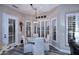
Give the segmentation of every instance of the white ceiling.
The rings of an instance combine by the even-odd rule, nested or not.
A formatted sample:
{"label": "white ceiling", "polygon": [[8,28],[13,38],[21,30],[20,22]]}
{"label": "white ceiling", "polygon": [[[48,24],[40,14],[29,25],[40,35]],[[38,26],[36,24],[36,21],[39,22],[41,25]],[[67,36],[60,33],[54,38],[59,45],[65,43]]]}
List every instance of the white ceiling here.
{"label": "white ceiling", "polygon": [[[17,10],[20,12],[24,13],[25,14],[35,15],[35,10],[29,5],[31,4],[7,4],[9,5],[5,5],[7,6]],[[56,7],[57,6],[59,6],[59,4],[33,4],[33,7],[36,8],[37,8],[37,14],[41,14],[42,13],[47,12]],[[19,8],[15,8],[11,5],[14,5],[18,7]]]}

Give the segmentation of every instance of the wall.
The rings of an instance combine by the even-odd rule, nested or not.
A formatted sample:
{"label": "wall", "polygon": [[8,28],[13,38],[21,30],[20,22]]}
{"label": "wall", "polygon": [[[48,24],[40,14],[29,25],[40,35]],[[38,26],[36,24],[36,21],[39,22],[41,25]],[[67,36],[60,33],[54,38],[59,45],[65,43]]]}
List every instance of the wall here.
{"label": "wall", "polygon": [[54,9],[52,10],[48,13],[47,14],[48,18],[51,19],[55,17],[57,17],[57,28],[56,26],[57,30],[56,28],[57,33],[55,34],[57,34],[56,37],[56,42],[53,41],[52,43],[52,39],[51,40],[52,44],[51,42],[52,45],[58,49],[63,52],[70,53],[69,46],[66,45],[66,14],[71,13],[79,13],[79,5],[71,5],[73,4],[69,5],[68,4],[66,5],[60,5]]}
{"label": "wall", "polygon": [[51,20],[56,17],[57,18],[57,22],[56,26],[57,24],[56,31],[56,42],[52,40],[54,39],[51,39],[51,36],[50,39],[51,42],[49,43],[56,48],[63,52],[70,53],[69,46],[66,45],[66,14],[71,13],[78,13],[79,11],[79,5],[75,4],[74,5],[72,4],[63,4],[65,5],[62,4],[58,6],[50,11],[43,14],[41,15],[47,15],[47,19],[50,20]]}
{"label": "wall", "polygon": [[25,21],[24,22],[24,29],[23,27],[24,31],[23,30],[24,34],[24,35],[27,40],[26,33],[26,21],[30,21],[32,26],[31,27],[31,33],[33,36],[33,21],[35,21],[35,17],[34,16],[26,15],[24,17]]}
{"label": "wall", "polygon": [[1,37],[2,31],[1,33],[2,29],[1,30],[2,26],[2,16],[0,12],[0,41],[1,39],[2,35]]}
{"label": "wall", "polygon": [[[60,48],[65,50],[68,51],[69,51],[69,48],[66,44],[66,14],[73,13],[79,13],[79,5],[75,5],[74,3],[74,5],[70,4],[71,5],[66,4],[68,5],[61,5],[60,8],[61,9],[60,12],[61,12],[60,15],[60,27],[59,25],[60,29],[60,39],[59,37],[60,41]],[[61,38],[61,36],[62,36],[62,37]]]}
{"label": "wall", "polygon": [[[57,26],[56,26],[56,41],[53,41],[53,39],[51,38],[51,43],[53,46],[60,48],[60,43],[59,43],[60,40],[59,40],[59,34],[58,34],[60,29],[58,29],[59,25],[61,25],[59,24],[60,21],[58,21],[60,19],[59,14],[60,14],[60,8],[59,7],[57,7],[49,12],[50,14],[48,15],[48,17],[50,20],[53,20],[53,18],[58,18],[56,19],[56,24]],[[52,36],[51,37],[52,37]]]}
{"label": "wall", "polygon": [[2,48],[2,16],[0,12],[0,48]]}
{"label": "wall", "polygon": [[44,14],[47,15],[47,19],[49,20],[53,20],[53,18],[56,18],[56,26],[57,24],[56,29],[56,41],[53,40],[51,35],[52,33],[51,34],[52,30],[50,30],[50,45],[54,46],[55,48],[60,49],[60,41],[59,37],[60,39],[60,34],[57,33],[60,33],[60,27],[59,29],[60,23],[60,7],[59,6],[46,13]]}
{"label": "wall", "polygon": [[[57,27],[56,32],[57,30],[56,35],[57,33],[56,38],[56,42],[52,41],[52,38],[51,41],[50,43],[52,43],[50,44],[54,46],[61,51],[69,53],[69,48],[70,47],[66,46],[66,41],[65,43],[66,39],[66,23],[65,25],[66,21],[66,14],[69,13],[76,13],[74,12],[78,13],[79,11],[79,5],[74,5],[70,4],[72,5],[59,5],[59,6],[55,8],[50,11],[43,14],[41,15],[47,15],[47,18],[46,19],[50,20],[55,17],[57,17],[57,25],[56,29]],[[27,20],[31,20],[31,22],[34,22],[32,20],[36,19],[35,18],[31,16],[29,16],[19,13],[19,12],[12,9],[11,8],[0,5],[0,41],[2,38],[2,31],[1,27],[2,25],[2,21],[1,17],[2,17],[1,13],[5,12],[5,13],[16,16],[19,18],[19,21],[22,21],[24,25],[23,26],[23,32],[22,33],[25,37],[25,21]],[[20,33],[18,33],[18,37],[20,38]],[[19,29],[18,29],[19,31],[21,30]],[[51,38],[51,37],[50,36],[50,38]]]}
{"label": "wall", "polygon": [[[25,14],[23,14],[15,10],[3,5],[0,5],[0,40],[3,40],[2,39],[2,13],[4,13],[14,16],[18,17],[19,21],[18,19],[19,23],[20,21],[24,23],[25,19]],[[18,29],[17,29],[19,33],[18,34],[18,39],[22,38],[21,37],[20,29],[20,25]],[[24,26],[23,24],[23,29],[22,33],[24,36],[25,31],[24,33]],[[26,14],[26,16],[27,16],[27,15]],[[20,43],[20,40],[19,41]],[[0,42],[1,42],[2,41],[0,41]]]}

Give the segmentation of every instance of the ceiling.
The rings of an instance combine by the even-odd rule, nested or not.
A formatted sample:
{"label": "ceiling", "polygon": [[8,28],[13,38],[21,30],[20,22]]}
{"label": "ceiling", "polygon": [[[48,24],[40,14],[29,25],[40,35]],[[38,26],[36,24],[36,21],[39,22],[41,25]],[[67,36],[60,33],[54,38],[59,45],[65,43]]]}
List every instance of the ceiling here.
{"label": "ceiling", "polygon": [[[35,15],[35,10],[29,5],[31,4],[6,4],[8,5],[4,5],[10,7],[16,10],[25,14]],[[33,4],[33,7],[37,9],[37,14],[41,14],[47,12],[56,7],[60,5],[58,4]]]}

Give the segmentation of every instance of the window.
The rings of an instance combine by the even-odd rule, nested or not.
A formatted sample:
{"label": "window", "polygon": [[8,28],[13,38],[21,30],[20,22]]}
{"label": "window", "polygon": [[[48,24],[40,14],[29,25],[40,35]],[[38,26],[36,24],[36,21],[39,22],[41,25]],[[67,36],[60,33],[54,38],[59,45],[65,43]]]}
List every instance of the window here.
{"label": "window", "polygon": [[42,37],[47,38],[47,36],[49,33],[49,25],[50,23],[49,22],[51,21],[47,20],[40,20],[36,22],[35,21],[33,26],[34,28],[34,33],[38,34],[39,37]]}
{"label": "window", "polygon": [[56,40],[56,26],[54,26],[53,31],[53,40]]}
{"label": "window", "polygon": [[15,41],[15,20],[13,19],[9,19],[9,44],[16,42]]}
{"label": "window", "polygon": [[31,37],[31,22],[26,22],[26,37]]}
{"label": "window", "polygon": [[41,24],[41,37],[44,37],[44,21],[42,21]]}
{"label": "window", "polygon": [[56,19],[55,19],[53,20],[52,21],[52,39],[56,41]]}
{"label": "window", "polygon": [[45,36],[47,39],[47,35],[49,34],[49,21],[45,21]]}
{"label": "window", "polygon": [[34,22],[33,24],[34,30],[34,34],[38,34],[37,33],[38,22]]}
{"label": "window", "polygon": [[75,16],[69,16],[68,19],[68,39],[75,39],[75,26],[76,24],[75,20]]}
{"label": "window", "polygon": [[38,22],[37,27],[37,31],[39,38],[40,36],[40,22]]}
{"label": "window", "polygon": [[66,45],[68,45],[68,40],[71,39],[76,40],[74,41],[79,42],[79,14],[78,13],[75,13],[71,14],[67,14],[66,17]]}

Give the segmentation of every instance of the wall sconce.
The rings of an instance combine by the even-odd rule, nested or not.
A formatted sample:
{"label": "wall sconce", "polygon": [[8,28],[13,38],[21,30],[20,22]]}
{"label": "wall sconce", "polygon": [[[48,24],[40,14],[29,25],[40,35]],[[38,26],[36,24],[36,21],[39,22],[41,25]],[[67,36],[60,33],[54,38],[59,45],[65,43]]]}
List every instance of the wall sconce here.
{"label": "wall sconce", "polygon": [[22,33],[22,28],[23,24],[24,23],[20,22],[20,29]]}

